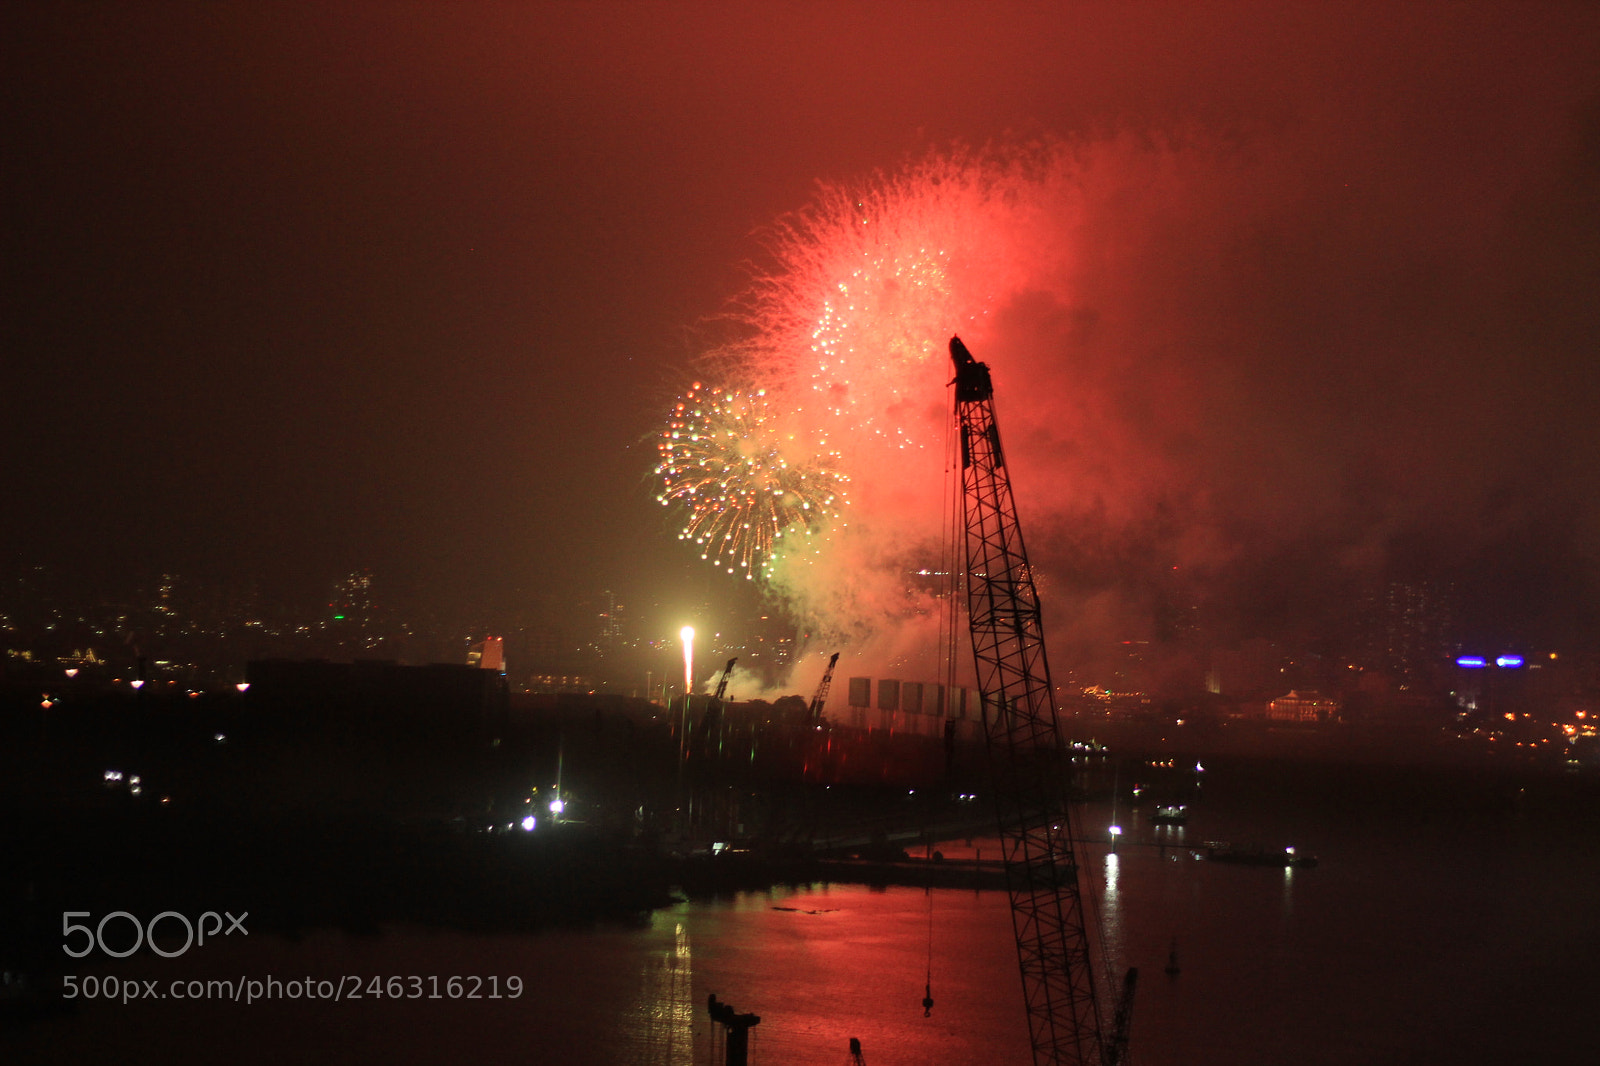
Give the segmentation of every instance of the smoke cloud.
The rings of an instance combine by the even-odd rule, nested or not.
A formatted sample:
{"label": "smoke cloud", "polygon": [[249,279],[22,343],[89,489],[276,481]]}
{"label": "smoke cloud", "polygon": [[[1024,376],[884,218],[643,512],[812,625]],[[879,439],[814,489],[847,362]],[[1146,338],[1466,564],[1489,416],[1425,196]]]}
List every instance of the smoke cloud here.
{"label": "smoke cloud", "polygon": [[[770,401],[807,422],[848,481],[848,500],[824,535],[776,548],[769,588],[820,641],[851,644],[852,671],[936,677],[940,627],[937,575],[952,565],[948,337],[957,333],[994,374],[997,409],[1026,539],[1038,572],[1057,669],[1090,671],[1112,641],[1157,639],[1173,613],[1203,606],[1217,642],[1261,634],[1316,641],[1336,635],[1358,583],[1383,575],[1448,577],[1522,538],[1549,540],[1549,515],[1573,504],[1530,487],[1529,466],[1563,454],[1574,427],[1529,425],[1529,412],[1550,406],[1513,368],[1521,354],[1511,339],[1463,326],[1506,295],[1507,279],[1484,269],[1514,190],[1482,192],[1483,224],[1449,231],[1438,212],[1417,217],[1405,197],[1359,189],[1330,168],[1330,150],[1279,132],[1270,138],[1196,131],[1159,137],[1124,133],[939,152],[856,184],[822,184],[815,199],[767,233],[768,261],[728,318],[742,333],[706,357],[707,373],[767,388]],[[1594,528],[1587,506],[1566,527]]]}

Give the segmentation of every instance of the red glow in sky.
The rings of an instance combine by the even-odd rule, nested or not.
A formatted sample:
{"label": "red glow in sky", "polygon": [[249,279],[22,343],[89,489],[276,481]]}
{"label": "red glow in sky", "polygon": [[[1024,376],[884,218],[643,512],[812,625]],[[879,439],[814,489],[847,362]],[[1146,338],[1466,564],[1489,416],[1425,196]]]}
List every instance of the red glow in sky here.
{"label": "red glow in sky", "polygon": [[[1597,341],[1600,12],[1560,3],[934,3],[452,5],[10,4],[4,10],[7,262],[0,425],[16,519],[0,528],[0,555],[102,579],[144,570],[257,575],[268,588],[365,567],[432,608],[462,615],[567,602],[582,588],[617,588],[632,602],[695,603],[711,593],[641,482],[664,400],[708,372],[698,362],[710,350],[849,428],[863,551],[912,551],[931,488],[902,462],[942,463],[940,346],[958,330],[993,368],[1032,550],[1084,626],[1127,633],[1150,614],[1152,575],[1179,563],[1207,593],[1235,590],[1242,632],[1295,621],[1357,574],[1435,567],[1471,577],[1507,627],[1589,632],[1600,548]],[[875,601],[887,557],[804,595]],[[742,349],[722,331],[728,296],[749,291],[757,278]]]}
{"label": "red glow in sky", "polygon": [[[1344,235],[1306,221],[1327,186],[1279,144],[1235,140],[1195,130],[1175,137],[1095,136],[947,151],[858,183],[824,186],[810,205],[782,219],[766,235],[772,261],[739,304],[750,333],[707,358],[711,368],[766,387],[770,404],[791,410],[837,446],[851,504],[849,527],[777,548],[771,583],[810,628],[888,642],[887,663],[936,647],[937,607],[905,579],[909,571],[941,565],[941,500],[947,501],[947,337],[960,332],[994,369],[1008,451],[1032,548],[1056,594],[1056,641],[1073,641],[1079,662],[1115,634],[1151,637],[1157,603],[1181,572],[1186,597],[1271,595],[1262,571],[1320,566],[1329,587],[1381,574],[1411,538],[1470,559],[1488,543],[1475,518],[1497,493],[1524,487],[1512,457],[1464,440],[1486,397],[1513,388],[1496,356],[1415,333],[1401,369],[1393,361],[1397,311],[1354,290],[1391,266],[1357,257],[1329,264]],[[1355,302],[1337,336],[1317,329],[1331,284]],[[1277,229],[1305,233],[1299,248],[1271,240]],[[1439,408],[1435,393],[1457,395],[1459,406]]]}

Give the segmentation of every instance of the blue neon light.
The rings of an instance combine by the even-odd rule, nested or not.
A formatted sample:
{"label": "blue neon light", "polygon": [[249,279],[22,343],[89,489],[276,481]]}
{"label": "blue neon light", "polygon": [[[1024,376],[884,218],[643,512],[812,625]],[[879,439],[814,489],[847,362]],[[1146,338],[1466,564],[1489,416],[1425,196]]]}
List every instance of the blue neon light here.
{"label": "blue neon light", "polygon": [[1518,668],[1524,666],[1524,660],[1522,656],[1511,654],[1505,654],[1496,658],[1495,662],[1496,666],[1503,668]]}
{"label": "blue neon light", "polygon": [[1483,657],[1475,656],[1459,656],[1455,663],[1460,667],[1474,669],[1486,667],[1487,662]]}

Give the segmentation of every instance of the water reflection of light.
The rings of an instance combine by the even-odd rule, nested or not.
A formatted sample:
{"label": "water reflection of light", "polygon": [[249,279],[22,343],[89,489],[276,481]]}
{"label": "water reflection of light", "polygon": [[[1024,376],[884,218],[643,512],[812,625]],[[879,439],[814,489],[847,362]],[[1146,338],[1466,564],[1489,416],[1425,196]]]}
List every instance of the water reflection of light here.
{"label": "water reflection of light", "polygon": [[1116,852],[1108,852],[1105,857],[1104,888],[1103,895],[1099,902],[1101,930],[1105,938],[1105,949],[1114,956],[1120,957],[1124,945],[1119,896],[1120,860]]}
{"label": "water reflection of light", "polygon": [[676,922],[673,944],[667,951],[647,962],[643,978],[641,997],[644,1017],[646,1054],[643,1061],[671,1066],[692,1066],[694,1052],[693,1039],[694,1007],[692,991],[692,955],[689,935],[682,922]]}

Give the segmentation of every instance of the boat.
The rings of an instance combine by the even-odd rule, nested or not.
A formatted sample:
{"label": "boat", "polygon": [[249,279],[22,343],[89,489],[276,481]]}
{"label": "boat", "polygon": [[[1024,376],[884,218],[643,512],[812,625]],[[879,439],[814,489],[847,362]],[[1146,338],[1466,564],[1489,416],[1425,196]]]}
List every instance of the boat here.
{"label": "boat", "polygon": [[1150,817],[1151,825],[1184,825],[1187,820],[1187,808],[1185,804],[1167,804],[1157,806]]}
{"label": "boat", "polygon": [[1228,842],[1208,841],[1203,846],[1205,851],[1195,856],[1212,861],[1248,865],[1290,868],[1309,868],[1319,865],[1316,856],[1300,854],[1293,845],[1278,849],[1268,849],[1259,844],[1238,846]]}

